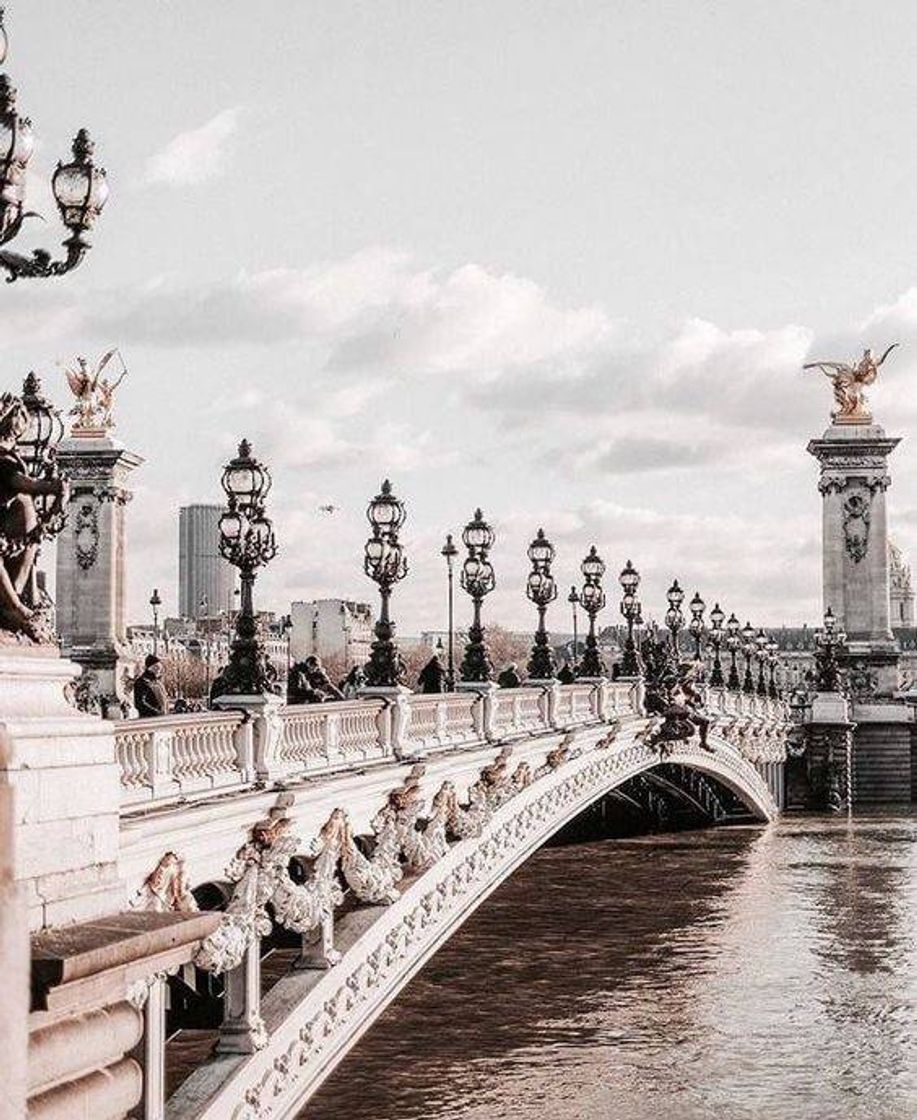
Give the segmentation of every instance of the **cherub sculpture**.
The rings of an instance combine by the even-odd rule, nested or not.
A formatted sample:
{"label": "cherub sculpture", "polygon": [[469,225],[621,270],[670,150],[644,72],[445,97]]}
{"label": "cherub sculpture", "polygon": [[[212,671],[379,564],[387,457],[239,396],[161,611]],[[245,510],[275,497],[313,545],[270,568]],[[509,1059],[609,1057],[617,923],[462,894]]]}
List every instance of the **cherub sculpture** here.
{"label": "cherub sculpture", "polygon": [[697,662],[679,661],[668,640],[648,636],[643,643],[641,651],[644,663],[645,683],[644,707],[647,714],[662,717],[662,721],[646,742],[650,747],[659,751],[660,757],[665,758],[670,754],[672,743],[689,740],[695,733],[699,732],[699,744],[704,749],[713,751],[707,741],[709,721],[704,711],[703,699],[699,686]]}
{"label": "cherub sculpture", "polygon": [[[76,400],[68,414],[75,417],[74,428],[109,430],[115,426],[112,411],[114,393],[128,372],[119,351],[114,348],[104,354],[94,369],[90,369],[88,360],[82,357],[76,357],[76,368],[64,367],[69,386]],[[116,357],[122,366],[120,374],[114,382],[101,376],[111,360]]]}
{"label": "cherub sculpture", "polygon": [[[39,642],[51,641],[53,636],[43,616],[44,597],[38,586],[35,567],[39,546],[53,524],[55,533],[62,523],[62,512],[67,496],[67,483],[51,469],[45,477],[32,477],[17,445],[30,426],[29,413],[21,397],[5,392],[0,398],[0,629]],[[35,501],[44,495],[54,499],[49,503]]]}
{"label": "cherub sculpture", "polygon": [[877,362],[869,348],[865,349],[862,357],[856,365],[834,362],[814,362],[803,365],[803,370],[818,369],[832,380],[834,395],[838,408],[831,413],[832,422],[843,424],[870,424],[873,418],[866,405],[865,386],[873,384],[877,378],[879,369],[891,353],[899,344],[895,343],[888,347]]}

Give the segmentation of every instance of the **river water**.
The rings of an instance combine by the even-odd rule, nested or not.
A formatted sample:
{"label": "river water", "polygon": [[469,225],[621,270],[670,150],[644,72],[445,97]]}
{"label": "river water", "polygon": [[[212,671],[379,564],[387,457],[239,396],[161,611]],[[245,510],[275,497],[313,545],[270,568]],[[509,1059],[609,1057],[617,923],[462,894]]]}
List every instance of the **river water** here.
{"label": "river water", "polygon": [[349,1055],[302,1114],[312,1120],[702,1120],[913,1120],[917,1117],[917,815],[888,813],[846,818],[789,817],[768,828],[745,827],[542,849],[494,894],[412,982]]}

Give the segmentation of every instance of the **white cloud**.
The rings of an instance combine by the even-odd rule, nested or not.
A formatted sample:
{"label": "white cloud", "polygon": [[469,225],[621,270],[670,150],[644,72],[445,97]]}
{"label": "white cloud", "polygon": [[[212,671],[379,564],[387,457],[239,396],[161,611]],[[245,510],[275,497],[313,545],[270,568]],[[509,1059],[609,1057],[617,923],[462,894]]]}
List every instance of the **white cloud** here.
{"label": "white cloud", "polygon": [[237,130],[240,119],[240,108],[230,108],[219,113],[200,127],[179,133],[161,149],[146,160],[143,177],[144,183],[180,186],[195,185],[219,177],[226,169],[228,143]]}

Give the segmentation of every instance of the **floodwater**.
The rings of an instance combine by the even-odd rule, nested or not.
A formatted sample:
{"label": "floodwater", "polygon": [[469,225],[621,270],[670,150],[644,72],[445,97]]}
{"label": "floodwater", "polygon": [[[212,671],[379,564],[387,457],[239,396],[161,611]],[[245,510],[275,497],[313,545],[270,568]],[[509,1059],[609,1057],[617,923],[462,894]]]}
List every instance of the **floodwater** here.
{"label": "floodwater", "polygon": [[707,1120],[912,1120],[917,1117],[917,815],[888,813],[855,818],[789,817],[768,828],[743,827],[543,849],[494,894],[412,982],[342,1063],[301,1115],[312,1120]]}

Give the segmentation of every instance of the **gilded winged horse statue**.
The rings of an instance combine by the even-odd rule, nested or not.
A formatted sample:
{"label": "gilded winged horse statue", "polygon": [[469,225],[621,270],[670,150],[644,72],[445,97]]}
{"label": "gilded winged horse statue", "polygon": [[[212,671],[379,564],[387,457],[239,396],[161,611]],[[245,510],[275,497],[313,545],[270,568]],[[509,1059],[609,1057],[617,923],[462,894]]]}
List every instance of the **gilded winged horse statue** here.
{"label": "gilded winged horse statue", "polygon": [[866,405],[865,386],[873,384],[877,378],[879,369],[891,353],[899,344],[895,343],[888,347],[878,360],[874,358],[870,349],[865,349],[862,358],[854,365],[836,362],[814,362],[803,365],[803,370],[818,369],[831,379],[835,398],[838,408],[830,414],[835,424],[870,424],[873,418]]}
{"label": "gilded winged horse statue", "polygon": [[[106,352],[92,370],[87,359],[77,356],[75,368],[64,367],[69,386],[75,398],[75,402],[68,415],[75,417],[73,428],[108,431],[114,427],[112,412],[114,393],[126,375],[127,370],[119,351],[115,348]],[[121,372],[115,381],[101,375],[114,357],[120,362]]]}

